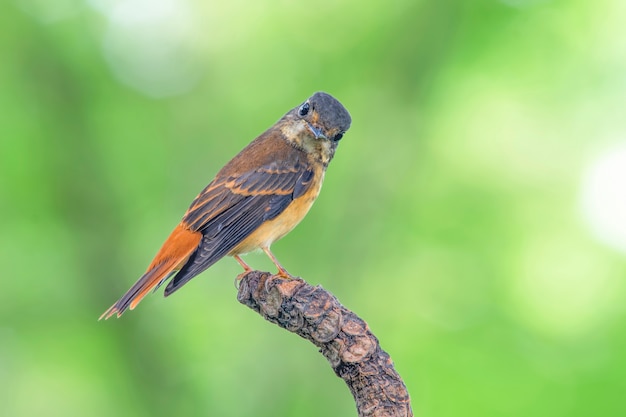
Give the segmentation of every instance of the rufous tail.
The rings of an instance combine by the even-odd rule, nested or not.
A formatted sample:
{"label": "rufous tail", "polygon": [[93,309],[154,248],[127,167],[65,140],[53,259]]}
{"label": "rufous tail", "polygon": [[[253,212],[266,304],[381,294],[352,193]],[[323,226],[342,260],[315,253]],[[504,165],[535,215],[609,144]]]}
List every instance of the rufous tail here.
{"label": "rufous tail", "polygon": [[173,231],[163,245],[142,277],[114,304],[100,316],[99,320],[103,319],[107,319],[116,314],[118,318],[128,309],[134,309],[141,300],[152,290],[156,288],[182,267],[189,257],[196,249],[201,240],[202,236],[201,232],[194,232],[185,227],[184,223],[180,223]]}

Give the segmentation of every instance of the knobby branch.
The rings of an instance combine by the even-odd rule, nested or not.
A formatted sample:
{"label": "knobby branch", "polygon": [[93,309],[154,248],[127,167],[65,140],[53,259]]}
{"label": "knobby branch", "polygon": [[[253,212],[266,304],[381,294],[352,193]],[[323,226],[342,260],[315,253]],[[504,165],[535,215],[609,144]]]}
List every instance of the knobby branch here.
{"label": "knobby branch", "polygon": [[408,392],[401,378],[394,368],[393,363],[387,353],[381,349],[378,340],[372,333],[366,323],[354,313],[342,306],[334,296],[319,286],[312,286],[300,279],[286,279],[259,271],[252,271],[242,275],[238,292],[238,300],[261,315],[265,319],[309,341],[320,348],[320,352],[324,355],[337,375],[345,381],[353,395],[359,416],[394,417],[408,417],[413,415]]}

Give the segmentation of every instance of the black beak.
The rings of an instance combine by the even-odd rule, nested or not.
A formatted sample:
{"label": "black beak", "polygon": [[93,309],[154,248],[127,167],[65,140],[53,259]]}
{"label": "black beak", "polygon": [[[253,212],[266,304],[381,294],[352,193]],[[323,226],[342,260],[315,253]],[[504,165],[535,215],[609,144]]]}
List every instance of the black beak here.
{"label": "black beak", "polygon": [[317,128],[312,125],[312,124],[307,122],[308,127],[311,132],[312,132],[316,139],[327,139],[327,138],[322,132],[320,128]]}

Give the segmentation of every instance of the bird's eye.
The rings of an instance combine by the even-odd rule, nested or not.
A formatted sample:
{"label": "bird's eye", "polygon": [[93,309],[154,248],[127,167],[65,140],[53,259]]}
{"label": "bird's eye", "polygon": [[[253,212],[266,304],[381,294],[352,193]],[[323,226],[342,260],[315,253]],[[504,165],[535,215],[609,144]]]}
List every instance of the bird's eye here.
{"label": "bird's eye", "polygon": [[300,108],[298,112],[299,116],[303,117],[308,114],[309,110],[310,110],[310,106],[308,102],[305,102]]}
{"label": "bird's eye", "polygon": [[337,142],[338,141],[343,138],[343,133],[339,133],[337,134],[333,137],[333,141]]}

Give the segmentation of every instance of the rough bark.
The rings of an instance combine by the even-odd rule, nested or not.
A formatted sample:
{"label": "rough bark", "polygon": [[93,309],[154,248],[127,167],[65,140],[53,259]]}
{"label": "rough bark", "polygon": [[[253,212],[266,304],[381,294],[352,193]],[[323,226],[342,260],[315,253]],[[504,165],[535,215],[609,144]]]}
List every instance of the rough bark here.
{"label": "rough bark", "polygon": [[312,286],[300,279],[285,279],[266,272],[252,271],[242,275],[238,292],[238,300],[271,322],[312,342],[327,359],[337,375],[345,381],[353,395],[359,416],[394,417],[407,417],[413,415],[407,390],[400,376],[395,370],[389,355],[381,349],[378,340],[371,332],[367,324],[354,313],[342,306],[334,296],[319,286]]}

